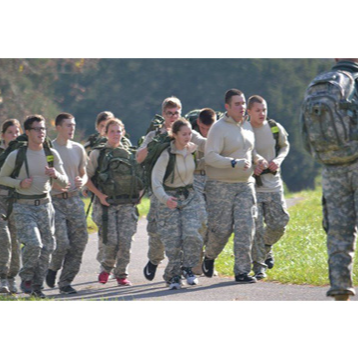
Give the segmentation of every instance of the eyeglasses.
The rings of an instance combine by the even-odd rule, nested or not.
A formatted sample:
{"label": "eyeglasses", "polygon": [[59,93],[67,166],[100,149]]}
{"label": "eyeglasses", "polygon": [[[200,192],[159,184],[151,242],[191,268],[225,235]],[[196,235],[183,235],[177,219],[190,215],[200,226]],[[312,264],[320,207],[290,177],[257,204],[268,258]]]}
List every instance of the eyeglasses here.
{"label": "eyeglasses", "polygon": [[178,115],[180,115],[180,112],[178,111],[175,112],[167,111],[166,114],[167,115],[171,117]]}
{"label": "eyeglasses", "polygon": [[46,128],[44,127],[33,127],[35,128],[31,128],[28,130],[33,130],[37,132],[46,132]]}

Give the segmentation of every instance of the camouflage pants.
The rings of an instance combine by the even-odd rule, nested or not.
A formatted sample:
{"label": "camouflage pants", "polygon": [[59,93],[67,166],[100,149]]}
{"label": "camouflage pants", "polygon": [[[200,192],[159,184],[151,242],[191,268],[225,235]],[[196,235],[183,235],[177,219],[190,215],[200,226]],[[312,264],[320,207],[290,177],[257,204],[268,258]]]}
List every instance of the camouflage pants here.
{"label": "camouflage pants", "polygon": [[358,208],[358,162],[348,166],[340,166],[325,168],[322,173],[322,181],[323,195],[325,199],[325,205],[323,209],[324,219],[327,231],[327,244],[328,254],[329,276],[331,287],[327,294],[329,296],[334,296],[338,294],[347,294],[354,295],[355,291],[353,287],[352,276],[353,264],[358,222],[357,218]]}
{"label": "camouflage pants", "polygon": [[149,238],[148,245],[148,258],[151,262],[151,263],[158,266],[160,262],[164,260],[164,246],[159,236],[157,229],[157,209],[160,204],[158,200],[155,195],[151,195],[150,200],[150,208],[147,217],[148,222],[147,226],[148,240]]}
{"label": "camouflage pants", "polygon": [[28,281],[32,281],[32,289],[38,289],[42,286],[49,264],[51,255],[55,248],[55,240],[54,233],[55,229],[54,222],[54,210],[51,202],[37,206],[25,204],[14,203],[12,213],[15,224],[17,237],[20,243],[24,245],[22,249],[22,267],[19,274],[22,280]]}
{"label": "camouflage pants", "polygon": [[203,212],[204,217],[203,218],[203,224],[200,232],[202,237],[203,237],[204,245],[206,244],[208,236],[207,217],[206,203],[205,186],[207,181],[207,177],[206,175],[202,175],[194,174],[194,181],[193,185],[194,189],[198,194],[199,199],[202,203],[202,205],[205,209]]}
{"label": "camouflage pants", "polygon": [[234,232],[234,255],[235,259],[234,268],[234,274],[236,275],[250,272],[252,260],[251,255],[252,244],[255,230],[255,220],[257,217],[257,210],[255,192],[253,183],[229,183],[212,180],[208,180],[206,186],[208,221],[208,243],[207,241],[205,256],[210,259],[216,259],[224,248],[233,232]]}
{"label": "camouflage pants", "polygon": [[283,236],[286,227],[289,221],[289,215],[286,209],[286,203],[282,192],[256,192],[258,212],[258,216],[256,222],[256,230],[252,250],[252,256],[255,273],[265,271],[266,267],[265,261],[268,257],[271,247]]}
{"label": "camouflage pants", "polygon": [[[169,209],[166,205],[159,203],[157,210],[157,224],[158,232],[164,244],[165,249],[165,253],[168,259],[168,264],[165,270],[163,277],[167,283],[171,278],[181,275],[181,267],[188,267],[192,268],[198,264],[203,243],[203,240],[200,234],[200,230],[202,225],[203,212],[204,208],[200,200],[198,200],[198,194],[193,190],[191,190],[188,198],[178,197],[178,208],[174,209]],[[177,196],[175,191],[168,191],[168,195]]]}
{"label": "camouflage pants", "polygon": [[128,275],[128,267],[130,260],[130,254],[132,239],[137,229],[138,215],[136,207],[132,204],[112,205],[108,207],[108,214],[107,243],[104,239],[103,234],[103,208],[97,197],[94,202],[93,211],[93,219],[99,229],[98,234],[103,242],[103,255],[101,264],[105,271],[110,273],[114,267],[114,275],[118,278],[126,278]]}
{"label": "camouflage pants", "polygon": [[56,249],[53,253],[49,268],[54,271],[62,270],[58,283],[60,288],[69,285],[74,279],[79,272],[83,254],[88,240],[87,225],[84,208],[84,203],[78,195],[67,199],[53,197],[52,201],[55,211],[55,227]]}
{"label": "camouflage pants", "polygon": [[0,196],[0,279],[13,278],[18,274],[20,267],[20,252],[19,245],[17,239],[13,217],[12,214],[8,220],[4,220],[1,215],[6,215],[7,211],[7,204],[5,196]]}

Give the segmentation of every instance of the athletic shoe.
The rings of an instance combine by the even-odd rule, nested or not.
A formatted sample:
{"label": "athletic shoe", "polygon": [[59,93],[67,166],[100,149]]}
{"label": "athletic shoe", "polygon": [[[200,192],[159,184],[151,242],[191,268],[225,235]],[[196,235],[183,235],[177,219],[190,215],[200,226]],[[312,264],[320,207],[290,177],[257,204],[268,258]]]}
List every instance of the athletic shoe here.
{"label": "athletic shoe", "polygon": [[181,287],[181,280],[179,276],[177,276],[173,277],[170,281],[169,288],[169,290],[180,289]]}
{"label": "athletic shoe", "polygon": [[258,280],[254,277],[247,275],[249,274],[243,273],[245,274],[240,274],[235,276],[235,279],[236,283],[243,284],[256,283],[257,281]]}
{"label": "athletic shoe", "polygon": [[22,280],[21,285],[20,283],[20,288],[23,292],[27,294],[31,294],[32,292],[32,282],[31,280],[27,281]]}
{"label": "athletic shoe", "polygon": [[191,269],[192,268],[185,268],[183,266],[182,271],[184,276],[189,286],[190,285],[197,285],[199,283],[198,279],[193,273]]}
{"label": "athletic shoe", "polygon": [[42,289],[36,289],[31,292],[31,297],[39,298],[43,299],[47,297],[46,296],[41,290]]}
{"label": "athletic shoe", "polygon": [[214,261],[216,260],[207,259],[209,258],[205,257],[202,264],[202,270],[203,272],[206,277],[212,277],[214,272]]}
{"label": "athletic shoe", "polygon": [[78,292],[70,285],[65,286],[60,288],[60,293],[65,294],[75,294]]}
{"label": "athletic shoe", "polygon": [[144,275],[147,280],[152,281],[154,279],[158,265],[155,265],[150,262],[152,261],[148,261],[148,262],[143,271]]}
{"label": "athletic shoe", "polygon": [[105,272],[107,271],[103,271],[99,274],[98,279],[99,283],[105,284],[106,283],[107,283],[109,277],[109,273]]}
{"label": "athletic shoe", "polygon": [[254,277],[258,280],[259,280],[263,279],[267,277],[267,274],[264,272],[259,272],[257,273],[256,273]]}
{"label": "athletic shoe", "polygon": [[46,283],[48,287],[53,288],[55,287],[55,283],[56,279],[57,271],[56,271],[49,269],[48,270],[46,276]]}
{"label": "athletic shoe", "polygon": [[8,285],[8,280],[6,279],[1,279],[0,282],[0,294],[9,294],[10,292]]}
{"label": "athletic shoe", "polygon": [[19,292],[18,291],[15,278],[8,278],[8,287],[11,294],[15,294]]}
{"label": "athletic shoe", "polygon": [[132,286],[132,283],[126,278],[117,278],[117,282],[119,286]]}
{"label": "athletic shoe", "polygon": [[274,259],[275,258],[271,257],[265,260],[265,264],[267,265],[268,269],[272,269],[274,266]]}

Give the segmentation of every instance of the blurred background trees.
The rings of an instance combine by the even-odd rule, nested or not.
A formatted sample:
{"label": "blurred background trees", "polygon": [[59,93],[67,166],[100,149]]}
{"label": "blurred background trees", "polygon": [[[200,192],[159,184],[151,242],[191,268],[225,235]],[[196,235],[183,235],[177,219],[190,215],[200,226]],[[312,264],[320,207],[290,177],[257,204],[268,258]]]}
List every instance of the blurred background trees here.
{"label": "blurred background trees", "polygon": [[[124,122],[134,144],[144,134],[152,117],[161,111],[161,104],[164,98],[173,95],[181,99],[183,106],[183,114],[194,108],[210,107],[216,110],[224,111],[224,92],[230,88],[237,88],[243,91],[247,98],[255,93],[263,96],[268,102],[269,116],[283,125],[290,134],[291,151],[283,166],[283,179],[290,190],[294,191],[313,187],[319,168],[304,151],[301,144],[299,121],[299,110],[305,88],[316,74],[330,68],[334,61],[330,59],[0,59],[0,121],[10,118],[16,118],[22,121],[28,114],[39,113],[47,118],[49,127],[53,126],[56,115],[62,111],[70,112],[75,116],[77,124],[77,140],[82,140],[94,131],[94,122],[97,114],[103,110],[111,111]],[[55,137],[53,129],[49,136]]]}

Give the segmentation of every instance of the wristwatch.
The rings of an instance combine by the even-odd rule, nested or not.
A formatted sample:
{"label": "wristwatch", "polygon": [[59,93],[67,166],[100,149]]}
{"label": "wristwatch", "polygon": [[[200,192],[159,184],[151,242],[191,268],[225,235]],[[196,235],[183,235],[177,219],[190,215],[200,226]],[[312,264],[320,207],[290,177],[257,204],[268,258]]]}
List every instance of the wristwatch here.
{"label": "wristwatch", "polygon": [[234,158],[231,162],[232,169],[233,167],[234,169],[237,162]]}

